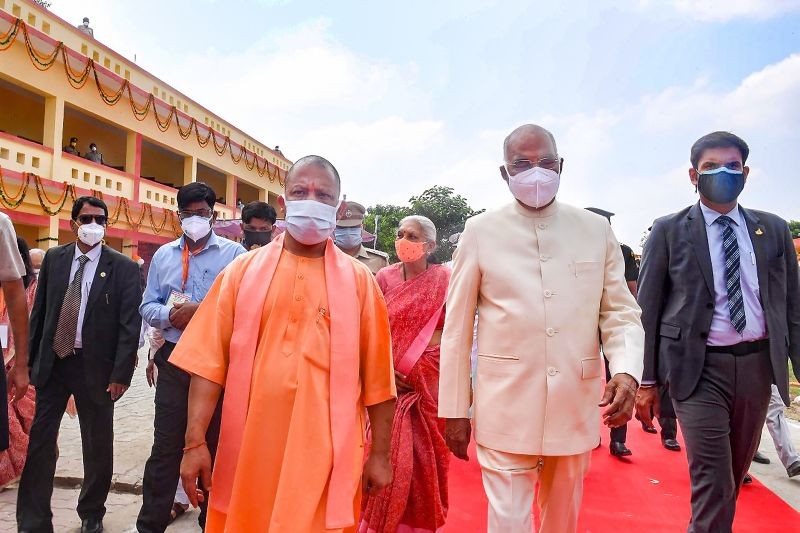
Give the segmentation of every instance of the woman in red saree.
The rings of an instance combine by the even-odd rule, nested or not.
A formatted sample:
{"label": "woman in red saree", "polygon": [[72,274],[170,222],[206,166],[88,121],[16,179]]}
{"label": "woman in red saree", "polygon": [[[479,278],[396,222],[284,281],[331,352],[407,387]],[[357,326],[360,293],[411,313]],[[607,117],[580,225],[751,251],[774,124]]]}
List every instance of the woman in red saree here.
{"label": "woman in red saree", "polygon": [[396,248],[401,262],[383,269],[377,275],[377,281],[384,294],[389,312],[394,362],[398,394],[392,432],[393,483],[386,489],[363,500],[359,533],[425,533],[438,531],[444,524],[448,507],[447,473],[450,453],[444,440],[444,422],[438,418],[439,348],[450,269],[441,265],[429,264],[428,256],[436,247],[436,227],[426,217],[412,216],[401,221]]}
{"label": "woman in red saree", "polygon": [[[35,409],[35,392],[33,387],[29,386],[25,396],[18,401],[12,403],[13,393],[8,391],[8,414],[9,448],[4,451],[0,452],[0,490],[20,477],[26,458],[30,430]],[[28,307],[29,311],[33,303],[37,282],[30,259],[28,247],[24,240],[18,238],[18,246],[26,268],[26,276],[22,279],[27,291]],[[9,334],[7,342],[7,348],[2,350],[4,366],[6,372],[12,367],[14,358],[14,338]],[[8,317],[7,310],[3,296],[0,291],[0,325],[8,325]]]}

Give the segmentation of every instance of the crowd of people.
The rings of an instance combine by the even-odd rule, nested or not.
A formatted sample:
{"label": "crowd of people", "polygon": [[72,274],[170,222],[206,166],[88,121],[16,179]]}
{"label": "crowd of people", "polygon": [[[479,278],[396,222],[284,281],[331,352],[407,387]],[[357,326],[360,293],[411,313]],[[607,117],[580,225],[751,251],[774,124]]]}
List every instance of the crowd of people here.
{"label": "crowd of people", "polygon": [[731,531],[738,493],[756,453],[766,414],[790,476],[800,474],[800,461],[786,438],[781,406],[789,402],[788,360],[800,380],[800,290],[797,257],[786,222],[769,213],[742,207],[738,202],[749,172],[747,143],[729,132],[714,132],[696,141],[690,151],[690,180],[700,194],[697,204],[655,220],[638,269],[633,252],[615,239],[607,210],[575,208],[556,199],[563,167],[554,136],[541,126],[523,125],[504,141],[500,176],[513,197],[505,206],[469,218],[447,266],[430,261],[440,239],[433,221],[418,215],[404,217],[397,229],[395,265],[386,254],[363,247],[365,207],[341,199],[342,180],[334,166],[321,156],[305,156],[291,166],[279,204],[287,228],[278,235],[276,209],[260,201],[242,206],[241,244],[214,232],[216,193],[205,183],[186,184],[176,194],[182,237],[159,248],[150,262],[144,288],[137,263],[103,244],[109,209],[99,197],[78,197],[70,215],[75,241],[46,251],[30,250],[16,238],[9,218],[0,212],[0,272],[4,357],[8,381],[8,415],[0,416],[0,484],[19,478],[16,522],[20,532],[52,532],[51,502],[60,420],[73,397],[81,429],[85,473],[77,506],[82,533],[102,532],[113,468],[113,405],[130,387],[139,349],[149,342],[146,376],[155,393],[154,440],[144,471],[142,504],[134,530],[142,533],[161,532],[190,505],[200,506],[199,524],[206,532],[355,531],[362,533],[437,532],[448,522],[448,469],[452,459],[468,460],[473,436],[488,503],[488,530],[493,533],[530,533],[534,500],[538,500],[542,532],[575,532],[592,450],[599,446],[601,424],[611,429],[610,453],[628,457],[624,428],[634,414],[646,432],[654,432],[657,418],[664,448],[678,452],[677,425],[681,427],[691,475],[691,533]]}

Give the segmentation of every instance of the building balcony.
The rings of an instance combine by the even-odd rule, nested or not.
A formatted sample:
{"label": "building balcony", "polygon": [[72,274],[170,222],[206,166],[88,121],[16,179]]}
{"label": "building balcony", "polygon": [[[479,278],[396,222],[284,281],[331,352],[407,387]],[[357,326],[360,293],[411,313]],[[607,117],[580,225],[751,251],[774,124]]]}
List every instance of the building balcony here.
{"label": "building balcony", "polygon": [[53,179],[57,181],[64,181],[83,188],[99,191],[105,194],[127,198],[133,200],[135,180],[133,175],[115,169],[68,153],[61,153],[61,161],[57,163]]}
{"label": "building balcony", "polygon": [[40,144],[6,133],[0,132],[0,166],[18,172],[28,172],[40,175],[49,176],[52,166],[53,150]]}

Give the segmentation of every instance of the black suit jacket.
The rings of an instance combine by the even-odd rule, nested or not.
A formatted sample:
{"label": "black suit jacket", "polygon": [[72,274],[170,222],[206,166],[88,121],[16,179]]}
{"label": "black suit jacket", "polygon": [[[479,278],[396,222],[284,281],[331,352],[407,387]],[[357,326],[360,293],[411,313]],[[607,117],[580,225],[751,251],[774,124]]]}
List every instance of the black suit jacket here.
{"label": "black suit jacket", "polygon": [[[643,380],[669,384],[671,397],[683,401],[692,394],[697,385],[704,365],[706,342],[713,314],[715,297],[712,267],[704,218],[698,203],[677,213],[656,220],[644,248],[638,285],[638,300],[642,310],[642,320],[646,335]],[[740,208],[756,255],[758,283],[770,342],[770,356],[774,379],[785,403],[789,405],[788,372],[788,356],[792,361],[795,375],[800,379],[800,286],[797,257],[789,229],[785,221],[770,213]]]}
{"label": "black suit jacket", "polygon": [[[125,256],[103,245],[86,307],[82,329],[83,359],[88,388],[96,401],[107,401],[109,383],[130,384],[134,368],[141,326],[141,318],[137,310],[142,300],[138,265]],[[76,244],[72,243],[48,250],[42,264],[35,299],[30,318],[30,353],[31,383],[38,388],[44,386],[50,376],[56,357],[52,344],[65,293],[68,287],[71,264],[74,258]]]}

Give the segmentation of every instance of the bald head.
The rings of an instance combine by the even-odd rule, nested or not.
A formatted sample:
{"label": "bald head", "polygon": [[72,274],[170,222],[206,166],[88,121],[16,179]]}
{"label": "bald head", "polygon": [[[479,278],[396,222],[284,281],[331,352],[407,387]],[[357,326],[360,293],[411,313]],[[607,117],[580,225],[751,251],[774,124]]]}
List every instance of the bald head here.
{"label": "bald head", "polygon": [[291,180],[307,166],[313,166],[321,169],[330,174],[334,181],[338,190],[341,186],[341,180],[338,172],[331,162],[321,156],[313,155],[308,155],[297,160],[288,171],[285,183],[285,189],[288,190]]}
{"label": "bald head", "polygon": [[42,263],[45,255],[45,251],[41,249],[35,248],[30,250],[29,254],[33,268],[37,269],[41,268]]}
{"label": "bald head", "polygon": [[542,147],[556,155],[557,153],[557,148],[554,136],[550,131],[540,126],[532,124],[526,124],[517,128],[506,137],[504,143],[504,157],[506,162],[510,162],[518,158],[515,154],[528,151],[533,146]]}

